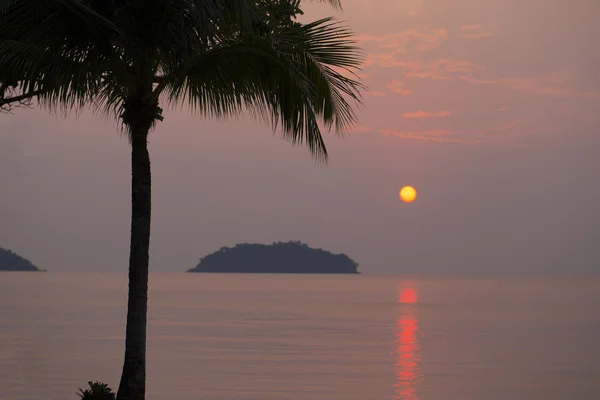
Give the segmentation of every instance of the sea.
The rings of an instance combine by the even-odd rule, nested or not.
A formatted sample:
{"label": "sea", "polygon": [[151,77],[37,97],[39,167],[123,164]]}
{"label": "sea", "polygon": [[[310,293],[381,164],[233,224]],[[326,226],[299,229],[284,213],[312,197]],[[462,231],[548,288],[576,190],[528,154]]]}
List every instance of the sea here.
{"label": "sea", "polygon": [[[600,400],[600,278],[469,278],[344,275],[263,275],[150,273],[147,367],[147,400],[508,400]],[[117,273],[6,273],[0,273],[0,400],[77,400],[76,389],[98,379],[116,390],[122,366],[128,275]]]}

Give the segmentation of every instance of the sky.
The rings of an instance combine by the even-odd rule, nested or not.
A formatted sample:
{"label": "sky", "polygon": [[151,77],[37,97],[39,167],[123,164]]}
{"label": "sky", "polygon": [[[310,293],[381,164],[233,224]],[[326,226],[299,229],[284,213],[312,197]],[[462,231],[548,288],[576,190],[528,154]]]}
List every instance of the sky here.
{"label": "sky", "polygon": [[[600,274],[600,211],[600,90],[597,16],[600,4],[594,0],[345,0],[341,13],[324,4],[306,3],[304,21],[332,15],[350,24],[366,57],[361,75],[367,87],[356,125],[348,136],[326,135],[330,159],[327,166],[316,163],[305,148],[291,146],[267,127],[247,117],[223,122],[207,120],[184,109],[169,110],[149,139],[154,181],[150,271],[183,271],[196,265],[199,258],[221,247],[243,242],[303,241],[312,246],[350,255],[366,274]],[[0,115],[0,247],[9,248],[49,271],[127,271],[130,205],[130,151],[127,139],[118,134],[115,123],[89,113],[65,118],[36,109],[19,109],[12,115]],[[409,205],[398,200],[398,190],[408,184],[418,190],[418,199]]]}

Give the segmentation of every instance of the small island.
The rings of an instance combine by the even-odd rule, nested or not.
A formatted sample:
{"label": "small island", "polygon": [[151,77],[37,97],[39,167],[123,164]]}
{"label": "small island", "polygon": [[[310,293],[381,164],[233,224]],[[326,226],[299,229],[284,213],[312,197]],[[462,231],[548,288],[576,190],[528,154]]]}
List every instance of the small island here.
{"label": "small island", "polygon": [[9,250],[4,249],[0,247],[0,271],[40,271],[37,267],[33,265],[30,261],[24,258]]}
{"label": "small island", "polygon": [[186,272],[222,273],[265,273],[278,274],[283,273],[306,274],[358,274],[358,264],[345,254],[334,254],[326,250],[310,248],[306,243],[290,241],[292,242],[277,242],[270,245],[245,243],[236,245],[232,248],[224,247],[202,258],[197,266]]}

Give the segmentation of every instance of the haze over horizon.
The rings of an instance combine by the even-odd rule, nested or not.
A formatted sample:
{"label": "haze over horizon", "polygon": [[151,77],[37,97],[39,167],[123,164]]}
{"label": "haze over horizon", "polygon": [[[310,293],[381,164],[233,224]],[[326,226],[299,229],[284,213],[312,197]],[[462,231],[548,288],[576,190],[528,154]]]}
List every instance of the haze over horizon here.
{"label": "haze over horizon", "polygon": [[[545,2],[540,0],[452,0],[344,0],[342,14],[325,5],[305,3],[303,21],[333,15],[348,22],[365,52],[364,81],[369,86],[356,128],[346,137],[326,136],[330,157],[329,166],[318,165],[304,148],[293,146],[271,133],[270,128],[249,118],[220,122],[193,115],[187,110],[169,110],[150,136],[153,177],[153,211],[150,271],[184,271],[194,266],[202,255],[237,243],[297,240],[338,253],[345,253],[358,262],[362,273],[600,274],[600,249],[593,239],[600,237],[600,157],[600,90],[597,16],[600,4],[591,0]],[[126,138],[118,134],[115,123],[87,113],[65,119],[38,109],[17,109],[13,115],[0,115],[0,247],[11,249],[49,271],[127,271],[130,221],[130,149]],[[414,185],[419,195],[415,203],[405,204],[398,199],[397,191],[404,185]]]}

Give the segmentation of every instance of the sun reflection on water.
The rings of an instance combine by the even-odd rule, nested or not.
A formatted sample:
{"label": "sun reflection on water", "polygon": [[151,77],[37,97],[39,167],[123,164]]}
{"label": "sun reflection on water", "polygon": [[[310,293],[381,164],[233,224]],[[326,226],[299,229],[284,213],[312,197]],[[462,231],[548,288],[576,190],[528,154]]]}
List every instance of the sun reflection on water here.
{"label": "sun reflection on water", "polygon": [[396,322],[396,337],[395,341],[396,355],[396,361],[395,366],[396,371],[395,394],[394,398],[404,400],[419,400],[418,395],[416,390],[416,386],[420,377],[420,373],[418,368],[420,343],[418,339],[419,329],[417,314],[415,307],[418,299],[418,295],[416,290],[413,285],[404,284],[399,287],[397,299],[399,306],[399,313]]}

